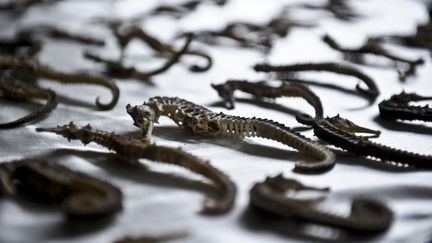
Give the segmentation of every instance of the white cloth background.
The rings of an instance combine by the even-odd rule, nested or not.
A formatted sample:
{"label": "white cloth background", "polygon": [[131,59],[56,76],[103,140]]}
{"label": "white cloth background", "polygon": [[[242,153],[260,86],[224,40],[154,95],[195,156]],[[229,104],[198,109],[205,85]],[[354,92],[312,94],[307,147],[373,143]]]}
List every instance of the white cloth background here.
{"label": "white cloth background", "polygon": [[[117,106],[111,111],[94,111],[93,100],[99,95],[106,101],[110,94],[102,88],[91,86],[62,86],[50,81],[41,81],[42,86],[57,90],[63,102],[50,116],[39,123],[0,132],[0,155],[3,161],[29,156],[45,156],[59,161],[69,167],[109,181],[121,188],[124,193],[124,209],[105,225],[91,226],[68,226],[59,210],[8,200],[0,200],[0,242],[110,242],[127,235],[157,235],[175,232],[187,232],[190,236],[172,242],[296,242],[316,240],[355,240],[373,242],[424,242],[432,238],[432,185],[430,172],[398,170],[364,158],[356,158],[345,153],[338,153],[337,164],[333,170],[320,175],[293,174],[294,161],[306,157],[282,145],[263,140],[249,139],[243,142],[219,139],[204,139],[193,135],[175,126],[170,120],[163,118],[154,131],[154,141],[158,144],[178,147],[206,159],[229,175],[238,186],[238,196],[232,212],[222,216],[205,216],[198,214],[204,197],[202,186],[195,186],[202,178],[178,168],[142,160],[147,168],[125,165],[103,147],[92,144],[85,147],[79,142],[70,142],[57,135],[36,133],[34,128],[65,124],[72,120],[81,125],[91,123],[93,127],[132,136],[140,136],[140,132],[133,124],[125,109],[126,103],[139,104],[153,96],[178,96],[208,107],[219,99],[209,83],[220,83],[232,78],[257,80],[268,78],[263,74],[256,74],[250,66],[264,60],[274,64],[285,64],[314,61],[342,61],[342,57],[319,40],[327,32],[345,45],[353,47],[362,43],[368,35],[388,33],[412,33],[416,24],[427,21],[427,12],[419,2],[406,0],[351,1],[356,9],[365,16],[356,22],[346,23],[338,21],[324,12],[303,10],[293,13],[293,18],[315,21],[317,28],[294,28],[287,38],[277,41],[272,52],[267,57],[256,51],[225,47],[208,47],[195,42],[195,47],[208,51],[214,59],[214,66],[209,72],[198,74],[188,72],[184,65],[177,65],[168,72],[154,78],[155,86],[149,86],[137,80],[117,80],[122,95]],[[363,195],[378,198],[388,203],[395,214],[394,222],[387,232],[367,238],[363,238],[316,225],[299,226],[289,222],[262,219],[248,209],[249,200],[248,191],[254,183],[279,173],[301,180],[306,184],[331,187],[332,191],[322,207],[335,212],[347,213],[352,196]],[[427,63],[420,67],[417,75],[402,83],[394,70],[360,66],[362,70],[374,78],[382,93],[375,104],[370,105],[361,97],[321,87],[310,87],[321,97],[326,115],[332,116],[339,113],[361,125],[383,131],[377,142],[430,155],[432,126],[424,123],[396,123],[379,120],[377,102],[403,90],[432,95],[431,82],[432,71],[429,52],[392,46],[399,54],[411,57],[423,56]],[[107,39],[107,47],[93,50],[115,58],[119,53],[114,40],[108,31],[93,21],[96,17],[127,17],[152,9],[159,1],[125,1],[64,1],[51,6],[35,7],[18,21],[4,14],[0,16],[0,31],[4,36],[11,35],[16,28],[37,23],[46,23],[64,26],[70,30]],[[244,20],[258,23],[267,21],[290,1],[233,0],[223,8],[204,3],[197,11],[180,20],[158,17],[142,21],[142,27],[168,42],[180,30],[216,29],[231,21]],[[82,51],[86,48],[70,41],[48,41],[40,56],[42,62],[64,71],[86,71],[100,69],[98,65],[82,58]],[[254,116],[272,119],[293,127],[298,126],[293,115],[238,102],[236,109],[229,111],[219,107],[209,107],[214,110],[244,116]],[[147,70],[161,63],[148,58],[152,52],[138,42],[133,42],[127,50],[128,60]],[[37,106],[31,105],[19,105],[1,99],[0,121],[10,120]],[[321,73],[310,77],[354,90],[357,81],[348,77]],[[276,102],[291,109],[305,111],[310,114],[314,111],[303,100],[283,98]],[[312,137],[314,133],[307,131],[305,135]],[[195,62],[191,57],[184,61]],[[179,40],[175,43],[179,46],[183,43]]]}

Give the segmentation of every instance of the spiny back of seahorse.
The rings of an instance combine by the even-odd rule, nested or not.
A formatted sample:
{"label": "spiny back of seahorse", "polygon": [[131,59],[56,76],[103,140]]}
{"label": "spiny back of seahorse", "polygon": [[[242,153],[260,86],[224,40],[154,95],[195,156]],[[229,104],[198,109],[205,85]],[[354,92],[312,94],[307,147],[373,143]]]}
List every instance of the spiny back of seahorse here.
{"label": "spiny back of seahorse", "polygon": [[149,99],[149,103],[155,102],[161,104],[174,105],[176,106],[183,111],[187,113],[190,113],[187,108],[193,109],[195,111],[201,111],[205,113],[213,113],[213,112],[206,108],[202,106],[198,105],[186,100],[176,97],[163,97],[157,96]]}
{"label": "spiny back of seahorse", "polygon": [[254,123],[264,126],[271,127],[282,130],[282,131],[293,134],[302,139],[309,141],[311,141],[310,139],[304,136],[288,127],[285,126],[285,125],[275,121],[268,119],[257,118],[255,117],[250,118],[246,118],[238,116],[229,115],[222,113],[214,113],[211,115],[216,116],[220,119],[224,119],[236,121],[242,121]]}
{"label": "spiny back of seahorse", "polygon": [[[231,120],[231,126],[226,127],[228,136],[229,135],[235,136],[236,133],[242,137],[260,137],[276,141],[293,148],[301,152],[303,152],[315,158],[323,161],[321,165],[316,165],[314,169],[327,168],[334,163],[334,155],[324,147],[312,141],[308,138],[296,132],[282,124],[268,119],[254,118],[246,118],[235,116],[226,115],[222,113],[217,114],[213,113],[212,115],[222,119]],[[225,130],[225,127],[221,128]]]}
{"label": "spiny back of seahorse", "polygon": [[[175,105],[186,114],[189,115],[199,116],[200,115],[207,115],[209,119],[223,119],[235,121],[240,121],[260,123],[265,126],[272,126],[286,132],[293,134],[302,139],[309,141],[311,141],[310,139],[296,132],[282,124],[272,120],[253,117],[254,118],[246,118],[238,116],[229,115],[222,113],[216,113],[202,106],[193,103],[183,99],[176,97],[162,97],[156,96],[158,97],[153,97],[149,99],[149,103],[151,102],[155,102],[163,104],[171,105]],[[238,130],[236,131],[233,132],[238,132]]]}

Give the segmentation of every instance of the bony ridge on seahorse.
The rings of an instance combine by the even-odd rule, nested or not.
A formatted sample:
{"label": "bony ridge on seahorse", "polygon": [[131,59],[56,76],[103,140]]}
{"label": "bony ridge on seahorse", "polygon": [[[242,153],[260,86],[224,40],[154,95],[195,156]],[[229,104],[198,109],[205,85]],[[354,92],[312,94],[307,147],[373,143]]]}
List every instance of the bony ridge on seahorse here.
{"label": "bony ridge on seahorse", "polygon": [[150,139],[154,124],[157,123],[160,116],[166,116],[173,120],[177,125],[191,131],[195,134],[203,136],[218,137],[233,137],[241,140],[247,137],[260,137],[277,141],[309,155],[320,161],[316,162],[297,162],[294,170],[306,172],[314,172],[327,170],[333,167],[335,162],[335,155],[329,150],[287,127],[282,124],[270,120],[257,118],[247,118],[236,116],[227,115],[223,113],[215,113],[203,107],[190,102],[186,100],[175,97],[153,97],[143,104],[135,106],[127,105],[127,111],[134,121],[134,125],[142,129],[145,137]]}

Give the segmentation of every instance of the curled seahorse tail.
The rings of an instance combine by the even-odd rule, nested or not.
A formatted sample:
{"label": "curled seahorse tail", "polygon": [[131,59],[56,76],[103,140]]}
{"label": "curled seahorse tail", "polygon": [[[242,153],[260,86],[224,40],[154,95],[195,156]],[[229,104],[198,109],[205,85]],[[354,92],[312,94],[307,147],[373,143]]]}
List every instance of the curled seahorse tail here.
{"label": "curled seahorse tail", "polygon": [[319,144],[312,141],[299,133],[296,132],[282,124],[269,120],[256,118],[259,124],[255,127],[257,127],[257,136],[277,141],[288,146],[305,153],[320,161],[314,162],[296,162],[294,170],[300,172],[317,172],[326,170],[330,169],[334,166],[335,162],[335,157],[334,153]]}
{"label": "curled seahorse tail", "polygon": [[360,92],[367,95],[372,99],[376,98],[380,92],[374,80],[353,66],[330,62],[326,62],[322,63],[305,63],[289,65],[283,65],[279,66],[266,64],[256,64],[254,67],[255,71],[259,72],[276,73],[279,75],[299,72],[306,71],[323,71],[346,75],[355,77],[363,81],[367,85],[367,89],[363,88],[359,85],[356,86],[356,89]]}
{"label": "curled seahorse tail", "polygon": [[19,96],[23,95],[23,97],[27,96],[27,95],[35,97],[42,98],[47,100],[45,105],[39,109],[31,113],[13,121],[8,122],[4,123],[0,123],[0,129],[6,129],[15,128],[23,125],[27,123],[33,122],[44,118],[56,108],[58,103],[57,101],[56,94],[52,91],[48,89],[38,89],[32,88],[25,91]]}
{"label": "curled seahorse tail", "polygon": [[206,60],[206,64],[202,66],[195,64],[190,66],[189,69],[192,72],[203,72],[207,71],[211,68],[213,64],[213,60],[212,59],[209,55],[199,52],[194,51],[190,51],[185,53],[187,55],[193,55],[201,57]]}
{"label": "curled seahorse tail", "polygon": [[97,108],[101,110],[108,110],[113,108],[117,104],[119,97],[120,92],[118,87],[114,81],[101,77],[87,74],[73,73],[65,73],[53,70],[48,67],[40,65],[36,67],[36,70],[39,75],[45,78],[52,80],[57,81],[64,84],[89,84],[100,85],[105,87],[109,89],[112,95],[112,98],[110,102],[106,104],[100,102],[98,97],[95,102]]}
{"label": "curled seahorse tail", "polygon": [[205,214],[219,214],[228,212],[233,207],[237,190],[235,185],[229,177],[219,170],[211,165],[208,161],[204,161],[179,149],[169,148],[169,147],[154,145],[149,145],[144,152],[146,156],[145,157],[152,160],[167,163],[178,166],[180,166],[205,177],[211,180],[218,191],[219,197],[214,199],[205,199],[204,206],[201,212]]}
{"label": "curled seahorse tail", "polygon": [[152,71],[144,73],[148,76],[148,77],[162,73],[168,70],[169,69],[178,62],[183,55],[187,54],[187,52],[191,43],[193,40],[193,35],[185,35],[186,39],[185,43],[181,49],[173,54],[167,62],[161,67]]}
{"label": "curled seahorse tail", "polygon": [[367,198],[354,198],[351,205],[351,211],[348,217],[324,211],[316,211],[313,213],[306,213],[301,215],[301,217],[309,221],[344,228],[348,230],[356,232],[375,233],[387,230],[391,225],[393,217],[393,213],[386,205],[379,201]]}
{"label": "curled seahorse tail", "polygon": [[112,94],[112,98],[110,102],[105,104],[101,103],[98,96],[96,99],[96,103],[95,101],[96,107],[100,110],[109,110],[113,108],[117,103],[120,95],[120,91],[117,85],[112,81],[110,83],[109,81],[105,87],[109,88]]}

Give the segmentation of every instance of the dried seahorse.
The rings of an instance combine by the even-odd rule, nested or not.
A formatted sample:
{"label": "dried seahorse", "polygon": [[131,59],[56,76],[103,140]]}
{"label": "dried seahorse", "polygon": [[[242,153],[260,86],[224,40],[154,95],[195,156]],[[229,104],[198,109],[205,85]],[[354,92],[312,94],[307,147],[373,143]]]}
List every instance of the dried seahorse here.
{"label": "dried seahorse", "polygon": [[8,11],[15,14],[20,14],[24,13],[33,6],[35,5],[44,4],[50,3],[51,4],[56,2],[60,0],[9,0],[7,1],[2,1],[0,4],[0,11]]}
{"label": "dried seahorse", "polygon": [[96,62],[105,64],[106,68],[106,74],[114,76],[120,78],[133,78],[141,80],[146,82],[150,82],[151,77],[162,73],[166,71],[179,61],[180,57],[186,53],[192,40],[193,40],[193,36],[188,36],[184,45],[181,50],[177,52],[168,59],[166,63],[162,66],[152,71],[148,71],[144,72],[138,70],[133,67],[125,67],[122,62],[111,60],[106,59],[94,54],[87,52],[84,53],[84,57],[92,60]]}
{"label": "dried seahorse", "polygon": [[234,90],[239,90],[253,95],[255,99],[269,98],[274,99],[280,97],[299,97],[305,99],[310,105],[314,107],[315,111],[315,118],[323,118],[323,109],[322,104],[318,96],[311,91],[307,86],[300,84],[289,84],[283,83],[278,87],[274,87],[267,85],[264,81],[260,82],[251,82],[244,80],[229,80],[223,84],[214,85],[214,84],[211,85],[218,93],[223,100],[226,108],[229,109],[233,109],[235,100],[234,95]]}
{"label": "dried seahorse", "polygon": [[376,36],[369,38],[372,39],[378,42],[388,42],[392,43],[409,47],[417,48],[426,49],[430,52],[432,51],[432,34],[428,33],[429,32],[418,31],[417,33],[406,35],[390,35]]}
{"label": "dried seahorse", "polygon": [[4,123],[0,123],[0,129],[4,129],[17,127],[25,124],[31,122],[41,119],[46,116],[50,113],[56,108],[57,104],[56,94],[52,91],[48,89],[44,89],[34,86],[25,85],[21,82],[14,80],[10,80],[0,79],[0,90],[3,97],[10,99],[21,101],[29,100],[34,99],[42,99],[46,100],[46,104],[38,110],[16,120]]}
{"label": "dried seahorse", "polygon": [[42,48],[42,44],[40,41],[36,40],[31,37],[25,37],[17,36],[17,37],[10,39],[1,39],[0,42],[0,54],[4,55],[25,56],[34,56],[38,53],[39,53]]}
{"label": "dried seahorse", "polygon": [[345,0],[327,0],[325,4],[320,5],[316,5],[308,4],[308,3],[291,6],[288,7],[295,7],[308,9],[315,10],[324,10],[329,12],[336,18],[343,21],[352,21],[357,19],[361,16],[360,15],[354,11],[352,7],[347,3],[349,1]]}
{"label": "dried seahorse", "polygon": [[[377,158],[384,161],[392,161],[422,169],[432,169],[432,156],[428,155],[423,155],[415,153],[394,148],[370,141],[369,137],[378,137],[381,132],[361,127],[346,119],[341,118],[339,115],[331,118],[318,119],[312,122],[315,136],[335,146],[343,149],[360,156],[369,156]],[[373,136],[360,136],[355,134],[357,133],[367,133]],[[310,125],[309,120],[306,124]]]}
{"label": "dried seahorse", "polygon": [[99,39],[81,34],[72,33],[54,26],[48,25],[36,25],[32,26],[28,26],[18,31],[18,35],[25,38],[30,38],[36,35],[40,34],[45,35],[54,39],[61,39],[73,41],[83,44],[89,45],[104,46],[105,42]]}
{"label": "dried seahorse", "polygon": [[239,139],[243,139],[246,137],[260,137],[277,141],[307,154],[319,160],[318,162],[297,162],[295,166],[295,170],[314,172],[321,170],[327,170],[333,167],[335,160],[334,154],[329,150],[285,126],[284,125],[270,120],[257,118],[245,118],[236,116],[232,116],[221,113],[215,113],[203,107],[182,99],[175,97],[153,97],[142,105],[135,106],[127,105],[127,111],[134,121],[134,125],[142,129],[146,137],[150,138],[153,128],[153,124],[158,122],[159,116],[166,116],[173,120],[177,125],[191,131],[195,134],[203,136],[218,137],[231,137]]}
{"label": "dried seahorse", "polygon": [[219,30],[204,30],[193,32],[197,36],[197,40],[209,44],[217,44],[224,43],[223,40],[226,39],[231,40],[236,46],[260,50],[266,53],[270,51],[273,45],[274,39],[286,37],[291,29],[295,27],[310,27],[313,25],[306,24],[287,18],[285,11],[282,11],[281,13],[266,23],[261,24],[257,24],[246,22],[233,22],[228,24],[223,28]]}
{"label": "dried seahorse", "polygon": [[[124,26],[119,23],[115,23],[110,26],[119,43],[121,50],[122,60],[124,55],[124,51],[132,39],[138,39],[142,41],[155,51],[162,56],[166,56],[170,57],[177,54],[178,52],[174,46],[164,43],[157,39],[156,37],[152,36],[146,32],[140,27],[136,25]],[[184,55],[196,56],[205,59],[206,63],[204,66],[194,65],[190,66],[189,70],[193,72],[202,72],[206,71],[210,69],[212,65],[212,58],[208,55],[202,52],[194,50],[190,50],[187,47],[186,50],[182,51]],[[185,36],[188,38],[193,38],[192,34],[189,33]]]}
{"label": "dried seahorse", "polygon": [[295,197],[293,193],[306,190],[315,191],[327,192],[330,188],[318,188],[307,186],[296,180],[286,178],[281,175],[273,177],[267,177],[265,181],[256,183],[250,191],[250,198],[251,204],[255,207],[272,213],[282,217],[291,217],[309,222],[317,223],[342,228],[360,233],[360,232],[377,233],[385,230],[389,228],[393,219],[393,213],[386,205],[376,200],[367,198],[354,198],[351,207],[351,211],[348,216],[336,214],[319,209],[313,199],[300,199]]}
{"label": "dried seahorse", "polygon": [[[223,29],[217,30],[202,30],[193,32],[196,37],[198,41],[211,45],[220,45],[220,43],[224,43],[223,40],[226,39],[231,40],[235,46],[245,48],[256,49],[264,52],[265,53],[269,52],[273,44],[272,44],[274,37],[269,31],[268,27],[263,25],[263,26],[250,23],[238,22],[227,24]],[[242,31],[246,31],[251,35],[244,35]]]}
{"label": "dried seahorse", "polygon": [[[328,35],[325,35],[322,40],[332,48],[344,54],[345,58],[352,61],[360,63],[364,63],[363,58],[365,54],[369,54],[377,56],[381,56],[387,58],[391,60],[395,63],[399,76],[400,80],[405,80],[407,76],[415,74],[417,66],[424,64],[424,60],[421,57],[416,60],[410,60],[393,54],[384,48],[377,39],[370,39],[362,46],[358,48],[354,49],[344,48],[339,45],[333,38]],[[398,67],[398,64],[408,64],[408,69],[403,70]]]}
{"label": "dried seahorse", "polygon": [[[149,15],[157,16],[162,15],[168,15],[175,18],[181,18],[195,10],[200,5],[206,1],[198,0],[190,0],[176,4],[162,4],[150,11]],[[210,0],[210,2],[212,2],[217,5],[222,6],[226,4],[227,0]]]}
{"label": "dried seahorse", "polygon": [[18,69],[22,68],[32,72],[36,77],[40,78],[44,78],[52,80],[57,81],[64,84],[92,84],[104,86],[110,90],[113,96],[111,100],[108,104],[104,104],[99,101],[99,97],[97,97],[96,102],[96,107],[101,110],[105,110],[112,109],[116,104],[119,98],[119,89],[113,81],[100,77],[90,75],[86,74],[74,73],[66,73],[59,71],[54,70],[47,66],[41,64],[36,60],[28,58],[8,58],[0,57],[0,68],[16,68]]}
{"label": "dried seahorse", "polygon": [[23,160],[0,163],[0,176],[1,182],[0,186],[3,195],[15,197],[18,196],[25,196],[33,199],[37,201],[52,203],[60,203],[64,212],[69,219],[81,219],[90,220],[114,214],[122,208],[122,202],[123,196],[121,191],[116,187],[109,183],[79,172],[73,171],[53,161],[47,160],[24,159]]}
{"label": "dried seahorse", "polygon": [[115,241],[114,243],[154,243],[165,242],[173,240],[177,240],[177,239],[186,237],[188,235],[185,233],[172,233],[174,234],[169,234],[157,236],[149,236],[129,237],[125,237],[121,239]]}
{"label": "dried seahorse", "polygon": [[188,1],[177,4],[162,4],[153,9],[149,14],[152,15],[156,16],[163,15],[168,15],[175,18],[181,18],[194,10],[203,2],[199,0],[190,0]]}
{"label": "dried seahorse", "polygon": [[287,65],[276,66],[268,64],[258,64],[254,66],[255,71],[260,72],[264,72],[271,73],[275,72],[278,73],[278,77],[283,79],[297,72],[310,71],[323,71],[352,76],[357,78],[364,82],[368,88],[367,89],[363,88],[358,83],[356,86],[357,91],[365,95],[374,100],[380,93],[377,86],[372,78],[367,75],[363,73],[355,67],[343,64],[338,63],[326,62],[321,63],[303,63],[299,64]]}
{"label": "dried seahorse", "polygon": [[155,161],[183,167],[190,170],[211,180],[222,197],[214,200],[207,198],[204,204],[203,213],[208,214],[218,214],[225,213],[231,209],[234,203],[236,194],[236,187],[229,177],[214,167],[208,162],[194,156],[178,148],[174,148],[152,144],[145,140],[132,138],[114,134],[99,130],[93,129],[88,125],[84,127],[77,127],[71,122],[70,124],[53,128],[37,128],[36,131],[41,132],[51,132],[61,135],[69,140],[79,140],[86,144],[94,142],[116,152],[123,157],[130,159],[138,159],[143,158]]}
{"label": "dried seahorse", "polygon": [[429,105],[422,106],[417,106],[409,105],[409,102],[423,101],[428,100],[432,100],[432,97],[422,96],[415,93],[407,93],[403,92],[399,94],[391,96],[391,98],[387,100],[382,101],[379,105],[380,117],[387,119],[415,120],[429,121],[430,123],[432,120],[432,108],[429,107]]}

